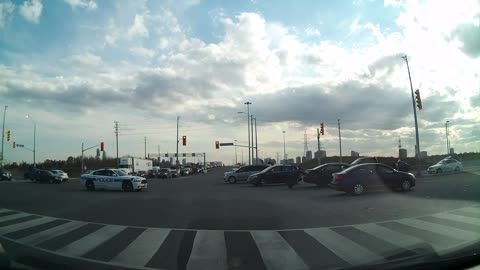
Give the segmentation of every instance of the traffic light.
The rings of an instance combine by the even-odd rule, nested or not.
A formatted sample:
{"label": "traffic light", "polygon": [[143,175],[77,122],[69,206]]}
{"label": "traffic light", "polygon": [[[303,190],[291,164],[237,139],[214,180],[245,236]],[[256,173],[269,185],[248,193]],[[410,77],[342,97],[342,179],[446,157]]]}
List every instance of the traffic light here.
{"label": "traffic light", "polygon": [[13,145],[14,150],[16,147],[16,142],[14,141],[12,147]]}
{"label": "traffic light", "polygon": [[216,148],[217,149],[221,148],[220,147],[220,142],[218,141],[215,142]]}
{"label": "traffic light", "polygon": [[420,109],[418,110],[422,110],[422,100],[421,102],[420,92],[418,88],[415,92],[415,98],[417,103],[417,107]]}
{"label": "traffic light", "polygon": [[104,151],[104,142],[100,142],[100,150],[103,151]]}
{"label": "traffic light", "polygon": [[7,130],[7,142],[10,141],[10,137],[11,133],[10,130]]}
{"label": "traffic light", "polygon": [[183,146],[186,146],[186,141],[187,137],[185,135],[183,136],[182,137],[182,142]]}
{"label": "traffic light", "polygon": [[324,124],[322,121],[320,124],[320,132],[323,136],[324,134]]}

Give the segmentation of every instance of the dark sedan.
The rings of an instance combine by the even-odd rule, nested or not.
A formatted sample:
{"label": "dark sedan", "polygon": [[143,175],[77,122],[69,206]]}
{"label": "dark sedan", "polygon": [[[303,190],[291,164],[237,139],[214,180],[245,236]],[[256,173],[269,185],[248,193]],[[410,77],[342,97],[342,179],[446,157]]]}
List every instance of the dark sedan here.
{"label": "dark sedan", "polygon": [[266,184],[282,183],[286,183],[290,189],[301,180],[300,171],[295,166],[289,165],[278,165],[276,166],[272,166],[267,168],[260,172],[253,174],[249,176],[247,181],[255,186],[262,186]]}
{"label": "dark sedan", "polygon": [[363,194],[365,191],[370,190],[379,189],[387,187],[393,190],[400,189],[403,191],[409,191],[416,183],[416,179],[414,175],[410,173],[402,172],[396,170],[384,164],[374,163],[367,163],[353,166],[341,172],[333,174],[333,178],[329,186],[334,189],[356,195]]}
{"label": "dark sedan", "polygon": [[33,177],[33,181],[37,182],[50,183],[54,183],[59,184],[63,182],[63,180],[61,176],[58,176],[54,174],[50,171],[44,170],[36,170],[34,173]]}
{"label": "dark sedan", "polygon": [[332,178],[332,174],[342,171],[348,168],[351,165],[344,163],[326,163],[311,169],[307,169],[303,175],[302,178],[304,182],[309,183],[315,184],[318,186],[327,186],[330,182]]}
{"label": "dark sedan", "polygon": [[6,180],[11,181],[12,179],[12,175],[9,171],[2,169],[0,169],[0,180]]}

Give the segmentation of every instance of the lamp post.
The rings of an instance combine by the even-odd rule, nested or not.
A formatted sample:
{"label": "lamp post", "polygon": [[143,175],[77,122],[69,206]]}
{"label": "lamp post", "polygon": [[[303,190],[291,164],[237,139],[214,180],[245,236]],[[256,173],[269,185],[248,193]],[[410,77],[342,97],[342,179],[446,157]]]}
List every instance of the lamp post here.
{"label": "lamp post", "polygon": [[239,164],[238,163],[237,158],[237,142],[236,144],[237,140],[234,140],[235,155],[235,165]]}
{"label": "lamp post", "polygon": [[30,117],[32,116],[26,115],[26,118],[30,119],[34,125],[33,142],[33,164],[35,169],[36,167],[36,122]]}
{"label": "lamp post", "polygon": [[282,131],[283,135],[284,145],[284,164],[286,164],[286,148],[285,139],[285,135],[286,131]]}
{"label": "lamp post", "polygon": [[1,168],[3,168],[4,162],[4,146],[5,128],[5,124],[6,112],[8,107],[9,106],[5,105],[4,110],[3,119],[2,130],[2,134],[1,153],[1,165],[0,163]]}

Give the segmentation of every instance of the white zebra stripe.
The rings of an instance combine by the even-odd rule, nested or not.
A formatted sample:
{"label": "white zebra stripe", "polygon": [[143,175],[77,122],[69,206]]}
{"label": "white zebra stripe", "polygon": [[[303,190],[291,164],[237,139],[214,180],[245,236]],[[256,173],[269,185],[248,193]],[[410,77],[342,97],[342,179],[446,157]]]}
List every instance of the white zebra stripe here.
{"label": "white zebra stripe", "polygon": [[63,234],[78,228],[86,224],[85,222],[73,221],[66,223],[31,235],[22,238],[17,240],[19,242],[30,245],[35,245],[47,240]]}
{"label": "white zebra stripe", "polygon": [[191,253],[187,266],[187,270],[206,269],[228,269],[227,262],[226,245],[223,231],[198,231],[195,237]]}

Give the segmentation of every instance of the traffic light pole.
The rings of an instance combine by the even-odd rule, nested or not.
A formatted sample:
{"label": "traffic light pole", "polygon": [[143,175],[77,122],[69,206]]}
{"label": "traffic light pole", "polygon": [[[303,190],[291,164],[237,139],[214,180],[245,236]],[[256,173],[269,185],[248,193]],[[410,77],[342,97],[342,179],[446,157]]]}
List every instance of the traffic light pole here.
{"label": "traffic light pole", "polygon": [[416,109],[414,93],[409,66],[407,55],[402,57],[405,61],[407,66],[407,68],[409,79],[411,90],[412,103],[413,107],[414,117],[415,126],[416,140],[416,153],[417,169],[418,174],[420,171],[419,164],[420,166],[420,151],[419,138],[418,127]]}
{"label": "traffic light pole", "polygon": [[318,165],[321,165],[321,154],[320,149],[321,151],[320,144],[320,131],[318,127],[317,130],[317,138],[318,154]]}
{"label": "traffic light pole", "polygon": [[88,148],[84,149],[84,144],[82,141],[82,145],[81,160],[81,174],[83,174],[84,164],[84,152],[91,149],[99,146],[100,145],[95,145]]}
{"label": "traffic light pole", "polygon": [[8,107],[9,106],[5,105],[4,110],[3,118],[2,131],[2,140],[1,147],[2,145],[1,151],[2,149],[1,156],[1,162],[0,167],[3,168],[4,164],[4,143],[5,131],[5,127],[6,111]]}

